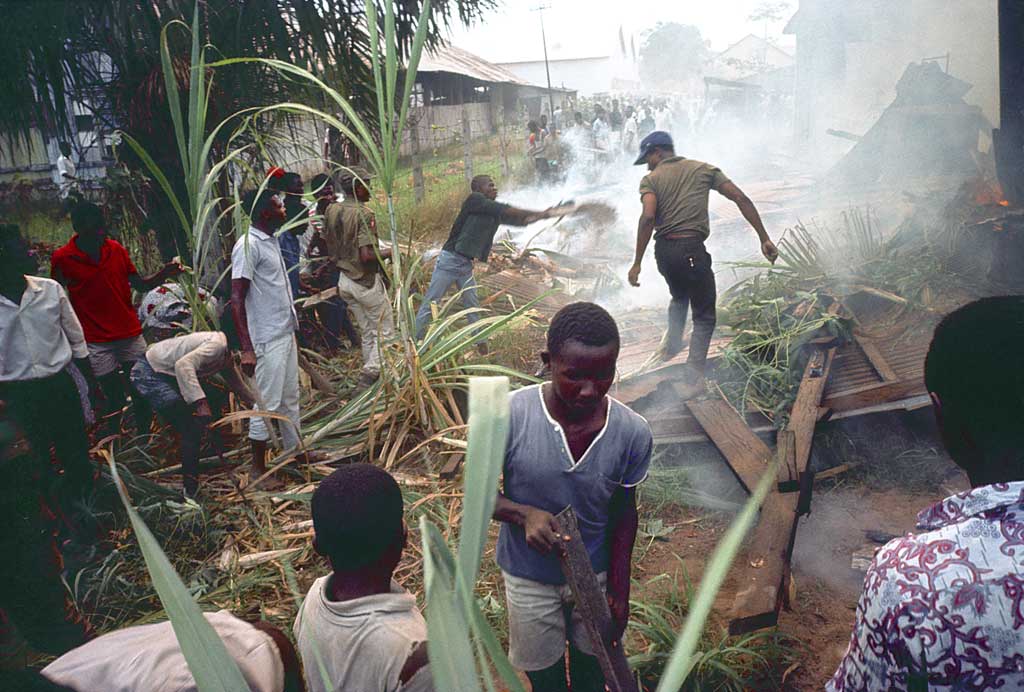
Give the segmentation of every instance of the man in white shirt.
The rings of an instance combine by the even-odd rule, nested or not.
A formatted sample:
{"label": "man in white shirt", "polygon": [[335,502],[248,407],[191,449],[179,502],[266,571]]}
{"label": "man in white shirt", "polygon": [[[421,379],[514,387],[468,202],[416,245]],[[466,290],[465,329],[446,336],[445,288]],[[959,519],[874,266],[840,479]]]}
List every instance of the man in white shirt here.
{"label": "man in white shirt", "polygon": [[[241,346],[241,366],[246,375],[254,375],[258,391],[258,408],[284,416],[288,422],[277,421],[284,452],[300,446],[300,393],[298,377],[298,350],[294,334],[298,323],[284,261],[274,233],[285,223],[285,209],[278,196],[268,189],[257,195],[248,195],[243,207],[250,212],[252,226],[237,239],[232,252],[232,312]],[[267,444],[270,438],[269,426],[275,421],[256,416],[249,421],[249,437],[252,444],[253,472],[258,476],[266,473]]]}
{"label": "man in white shirt", "polygon": [[632,106],[628,106],[625,113],[625,118],[623,127],[622,142],[623,150],[631,153],[636,150],[638,133],[638,123]]}
{"label": "man in white shirt", "polygon": [[74,192],[78,193],[78,187],[77,168],[71,157],[72,151],[70,145],[66,142],[60,142],[58,146],[61,154],[56,161],[56,173],[54,182],[57,184],[60,198],[63,204],[67,204],[70,195]]}
{"label": "man in white shirt", "polygon": [[[36,650],[58,654],[84,641],[84,625],[66,620],[65,590],[62,584],[47,499],[56,495],[58,510],[66,514],[92,488],[93,470],[89,458],[82,404],[75,384],[67,369],[73,360],[89,381],[93,382],[83,330],[62,287],[56,281],[31,275],[39,268],[16,226],[0,225],[0,418],[22,432],[30,447],[29,454],[20,454],[13,442],[10,425],[0,425],[0,460],[5,476],[0,488],[0,555],[0,606]],[[51,461],[51,447],[65,473],[55,474]]]}

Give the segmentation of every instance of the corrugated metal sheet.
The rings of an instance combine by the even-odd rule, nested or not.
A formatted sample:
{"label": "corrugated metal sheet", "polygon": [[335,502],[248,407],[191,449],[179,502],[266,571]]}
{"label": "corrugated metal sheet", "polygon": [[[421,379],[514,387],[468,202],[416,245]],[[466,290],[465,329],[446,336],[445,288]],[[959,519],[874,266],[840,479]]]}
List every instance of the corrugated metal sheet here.
{"label": "corrugated metal sheet", "polygon": [[419,73],[436,73],[440,72],[461,75],[484,82],[513,84],[523,86],[531,86],[529,82],[523,80],[511,72],[449,43],[444,43],[432,52],[423,52],[418,69]]}

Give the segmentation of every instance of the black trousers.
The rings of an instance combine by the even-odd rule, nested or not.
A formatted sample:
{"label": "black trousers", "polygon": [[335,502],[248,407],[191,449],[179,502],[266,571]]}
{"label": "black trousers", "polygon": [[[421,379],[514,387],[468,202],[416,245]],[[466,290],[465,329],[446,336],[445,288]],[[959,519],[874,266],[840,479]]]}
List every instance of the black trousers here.
{"label": "black trousers", "polygon": [[[55,654],[63,653],[85,641],[86,629],[69,604],[60,576],[62,564],[55,540],[56,524],[48,499],[54,496],[63,505],[87,493],[93,482],[92,467],[88,459],[88,444],[78,392],[70,375],[62,371],[55,376],[29,381],[0,383],[0,397],[6,405],[5,415],[22,430],[31,447],[31,453],[15,456],[10,447],[0,457],[0,467],[4,480],[0,487],[0,546],[0,605],[25,639],[37,650]],[[50,460],[51,445],[64,472],[60,477]]]}
{"label": "black trousers", "polygon": [[679,239],[658,239],[655,244],[655,257],[658,269],[668,284],[672,298],[668,311],[668,349],[670,354],[678,353],[682,348],[682,337],[688,313],[692,308],[694,326],[690,342],[688,363],[700,372],[704,371],[710,342],[716,323],[716,304],[717,294],[711,256],[700,239]]}
{"label": "black trousers", "polygon": [[31,453],[40,468],[50,466],[51,447],[63,472],[58,493],[66,499],[76,499],[91,492],[95,470],[88,457],[89,444],[81,402],[74,380],[67,371],[62,371],[53,376],[32,380],[0,383],[0,398],[6,405],[5,414],[22,430],[32,449]]}

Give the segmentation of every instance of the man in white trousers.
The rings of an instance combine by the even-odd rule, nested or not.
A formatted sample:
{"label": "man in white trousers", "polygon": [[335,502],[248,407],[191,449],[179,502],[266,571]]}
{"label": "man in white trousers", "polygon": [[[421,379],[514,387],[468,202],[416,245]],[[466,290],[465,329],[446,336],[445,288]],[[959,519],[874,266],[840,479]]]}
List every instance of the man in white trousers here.
{"label": "man in white trousers", "polygon": [[344,202],[331,204],[325,211],[324,234],[330,257],[340,271],[338,286],[339,295],[348,305],[361,332],[363,363],[357,386],[363,388],[370,386],[379,378],[382,346],[394,337],[394,320],[391,302],[384,284],[380,263],[391,257],[391,248],[379,248],[374,214],[366,205],[370,198],[369,186],[370,173],[359,167],[342,171],[339,180],[345,198]]}
{"label": "man in white trousers", "polygon": [[283,449],[289,451],[300,446],[300,394],[298,374],[298,353],[295,335],[298,323],[286,269],[275,234],[286,220],[284,205],[271,189],[248,195],[243,203],[251,218],[251,226],[235,243],[232,253],[232,312],[241,346],[241,366],[246,375],[254,375],[258,393],[257,408],[286,417],[288,422],[261,417],[250,418],[249,437],[251,442],[253,472],[256,477],[265,474],[268,442],[270,438],[269,426],[276,422]]}

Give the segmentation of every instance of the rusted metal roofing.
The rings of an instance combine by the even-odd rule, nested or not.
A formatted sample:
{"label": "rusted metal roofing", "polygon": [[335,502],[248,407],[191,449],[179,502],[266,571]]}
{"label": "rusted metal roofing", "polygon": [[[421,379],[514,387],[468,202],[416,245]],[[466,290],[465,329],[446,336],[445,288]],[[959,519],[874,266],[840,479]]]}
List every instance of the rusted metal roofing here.
{"label": "rusted metal roofing", "polygon": [[533,86],[509,71],[449,43],[444,43],[432,51],[423,53],[418,68],[418,73],[447,73],[460,75],[484,82],[513,84],[523,86]]}

